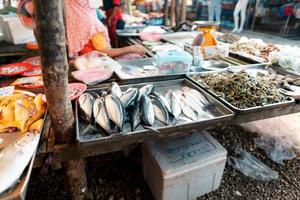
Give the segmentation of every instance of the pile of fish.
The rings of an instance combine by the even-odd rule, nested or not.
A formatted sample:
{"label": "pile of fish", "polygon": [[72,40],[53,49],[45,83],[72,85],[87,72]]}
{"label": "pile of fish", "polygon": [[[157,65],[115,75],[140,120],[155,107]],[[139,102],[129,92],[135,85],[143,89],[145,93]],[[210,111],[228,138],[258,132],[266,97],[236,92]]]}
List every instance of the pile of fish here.
{"label": "pile of fish", "polygon": [[233,73],[228,71],[220,73],[214,73],[207,75],[197,75],[193,76],[193,78],[214,92],[219,96],[227,101],[234,106],[238,108],[242,109],[260,106],[287,101],[287,97],[281,94],[278,88],[278,82],[270,79],[266,79],[265,76],[260,75],[254,76],[242,70],[241,72]]}
{"label": "pile of fish", "polygon": [[180,121],[185,121],[190,122],[211,117],[206,110],[210,105],[209,101],[201,93],[194,89],[187,87],[183,87],[177,90],[168,90],[165,95],[155,92],[155,88],[153,84],[148,84],[140,88],[129,88],[125,91],[123,93],[117,83],[112,83],[112,85],[108,91],[102,91],[98,94],[94,92],[88,93],[84,93],[78,98],[79,108],[79,113],[81,120],[87,124],[94,126],[106,135],[122,132],[127,132],[124,129],[124,123],[130,123],[132,132],[136,130],[139,125],[141,125],[146,129],[156,129],[152,127],[156,119],[157,120],[167,126],[176,124]]}

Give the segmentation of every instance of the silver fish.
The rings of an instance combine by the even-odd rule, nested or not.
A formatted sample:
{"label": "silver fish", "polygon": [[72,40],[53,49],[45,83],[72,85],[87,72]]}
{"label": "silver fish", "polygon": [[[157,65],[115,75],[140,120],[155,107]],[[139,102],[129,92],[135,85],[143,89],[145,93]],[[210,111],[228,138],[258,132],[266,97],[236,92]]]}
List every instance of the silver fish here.
{"label": "silver fish", "polygon": [[139,94],[139,90],[137,89],[130,89],[132,90],[127,90],[127,92],[126,92],[122,95],[120,99],[124,108],[125,109],[126,109],[130,106],[134,104],[138,98]]}
{"label": "silver fish", "polygon": [[182,97],[182,100],[186,102],[185,103],[195,111],[198,115],[198,119],[203,118],[205,115],[205,111],[202,109],[206,107],[192,94],[187,92],[184,92],[184,97]]}
{"label": "silver fish", "polygon": [[100,97],[100,95],[95,92],[91,92],[90,94],[95,98],[93,99],[96,99]]}
{"label": "silver fish", "polygon": [[170,106],[171,104],[171,96],[172,90],[167,90],[167,91],[164,96],[168,102]]}
{"label": "silver fish", "polygon": [[154,91],[154,95],[156,99],[157,99],[164,104],[165,107],[167,108],[168,112],[172,113],[170,105],[165,97],[158,93],[155,93]]}
{"label": "silver fish", "polygon": [[136,129],[140,123],[140,109],[139,105],[136,105],[134,109],[130,112],[129,120],[131,125],[132,131],[132,132],[136,130]]}
{"label": "silver fish", "polygon": [[150,99],[150,98],[145,95],[142,95],[141,98],[140,106],[141,120],[142,121],[144,125],[148,126],[152,126],[154,122],[155,117],[153,104],[152,103]]}
{"label": "silver fish", "polygon": [[138,100],[140,100],[142,95],[148,96],[149,95],[154,91],[154,86],[152,84],[148,84],[139,89],[139,96]]}
{"label": "silver fish", "polygon": [[174,116],[176,120],[179,116],[182,110],[181,111],[180,101],[180,97],[178,97],[178,96],[175,92],[171,92],[170,99],[171,103],[171,107],[172,113]]}
{"label": "silver fish", "polygon": [[95,100],[93,107],[93,113],[95,120],[95,122],[109,134],[112,134],[114,130],[113,126],[110,121],[107,113],[105,105],[104,100],[103,98],[99,98]]}
{"label": "silver fish", "polygon": [[210,103],[206,97],[198,91],[194,89],[187,87],[182,87],[182,91],[187,92],[194,95],[198,100],[202,102],[203,105],[209,105]]}
{"label": "silver fish", "polygon": [[79,107],[82,112],[82,115],[83,119],[89,122],[91,122],[92,118],[93,105],[95,100],[93,96],[91,94],[87,93],[83,93],[79,98],[78,100],[79,104]]}
{"label": "silver fish", "polygon": [[155,118],[160,121],[166,125],[169,125],[170,124],[169,117],[169,113],[166,107],[160,99],[154,98],[153,97],[152,101],[154,108]]}
{"label": "silver fish", "polygon": [[122,92],[119,86],[116,82],[112,82],[111,90],[111,94],[112,94],[118,97],[119,99],[122,95]]}
{"label": "silver fish", "polygon": [[124,120],[125,118],[124,109],[120,100],[117,96],[113,95],[110,94],[105,97],[105,106],[109,119],[113,121],[119,129],[121,132],[123,129]]}
{"label": "silver fish", "polygon": [[182,101],[181,100],[180,104],[183,114],[187,117],[193,120],[194,121],[196,121],[198,118],[195,112],[194,111],[186,102]]}

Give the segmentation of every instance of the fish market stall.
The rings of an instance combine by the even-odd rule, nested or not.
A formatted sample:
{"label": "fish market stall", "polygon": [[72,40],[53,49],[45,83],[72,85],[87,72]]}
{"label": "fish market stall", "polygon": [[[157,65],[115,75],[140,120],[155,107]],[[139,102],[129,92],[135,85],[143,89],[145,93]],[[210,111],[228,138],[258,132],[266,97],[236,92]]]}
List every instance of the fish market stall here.
{"label": "fish market stall", "polygon": [[[202,67],[210,72],[191,72],[193,57],[186,46],[191,46],[191,37],[183,46],[171,38],[158,38],[162,35],[157,35],[157,41],[142,40],[136,36],[126,39],[128,43],[144,45],[148,58],[116,61],[106,56],[91,53],[74,61],[75,69],[69,69],[65,46],[65,38],[61,5],[59,1],[48,1],[36,0],[37,12],[37,38],[40,45],[41,59],[37,65],[29,61],[1,67],[0,74],[11,77],[16,76],[10,84],[18,89],[23,88],[26,92],[15,90],[13,94],[0,96],[0,135],[4,138],[9,136],[11,143],[0,142],[1,152],[6,154],[0,157],[0,177],[9,177],[0,180],[1,199],[11,199],[15,197],[15,190],[21,198],[25,195],[36,152],[43,159],[51,152],[64,167],[71,195],[74,199],[82,196],[86,189],[85,163],[84,158],[122,150],[131,145],[174,135],[183,135],[190,131],[242,123],[300,112],[299,96],[287,92],[299,87],[299,77],[277,71],[270,73],[265,63],[254,60],[250,57],[238,54],[206,61]],[[7,164],[19,158],[15,150],[16,146],[28,151],[30,156],[22,157],[22,165],[15,166],[15,176],[11,176],[11,169]],[[273,46],[260,48],[260,57],[269,57],[277,48]],[[230,50],[240,52],[245,49],[239,43]],[[13,132],[22,132],[21,136],[26,138],[20,141]],[[45,94],[32,94],[27,91],[40,91],[44,88]],[[137,71],[122,73],[129,66]],[[256,46],[247,52],[256,55]],[[46,116],[46,102],[48,106],[49,116]],[[143,37],[149,37],[145,31]],[[36,150],[40,140],[40,149]],[[159,50],[168,49],[167,53]],[[18,180],[21,182],[13,187]],[[50,22],[45,24],[40,21]]]}

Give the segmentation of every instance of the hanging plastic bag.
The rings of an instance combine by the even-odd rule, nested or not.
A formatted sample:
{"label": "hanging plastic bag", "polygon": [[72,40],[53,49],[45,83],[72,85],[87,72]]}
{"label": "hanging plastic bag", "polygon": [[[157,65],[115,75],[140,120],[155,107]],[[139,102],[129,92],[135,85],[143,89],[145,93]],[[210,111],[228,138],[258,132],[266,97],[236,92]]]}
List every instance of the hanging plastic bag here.
{"label": "hanging plastic bag", "polygon": [[295,158],[296,156],[297,155],[293,152],[295,151],[290,150],[292,145],[289,141],[285,141],[283,146],[283,140],[285,140],[283,137],[282,140],[279,140],[279,138],[264,137],[260,137],[258,138],[254,138],[254,142],[255,146],[265,151],[268,157],[273,161],[279,164],[283,164],[283,161],[286,160],[291,160]]}
{"label": "hanging plastic bag", "polygon": [[92,51],[90,52],[85,54],[75,59],[74,66],[75,64],[76,69],[81,70],[93,68],[101,68],[104,70],[112,70],[119,69],[122,67],[116,61],[109,57],[97,51]]}
{"label": "hanging plastic bag", "polygon": [[276,138],[278,142],[280,142],[283,147],[287,148],[291,148],[297,152],[295,153],[300,153],[300,113],[296,113],[296,114],[287,115],[273,118],[256,121],[242,124],[240,125],[247,131],[256,133],[259,135],[266,137]]}
{"label": "hanging plastic bag", "polygon": [[235,150],[235,152],[238,157],[229,156],[228,159],[228,165],[237,170],[246,176],[247,176],[256,180],[263,181],[270,181],[278,178],[278,172],[273,170],[263,163],[258,159],[249,153],[240,146],[238,146]]}

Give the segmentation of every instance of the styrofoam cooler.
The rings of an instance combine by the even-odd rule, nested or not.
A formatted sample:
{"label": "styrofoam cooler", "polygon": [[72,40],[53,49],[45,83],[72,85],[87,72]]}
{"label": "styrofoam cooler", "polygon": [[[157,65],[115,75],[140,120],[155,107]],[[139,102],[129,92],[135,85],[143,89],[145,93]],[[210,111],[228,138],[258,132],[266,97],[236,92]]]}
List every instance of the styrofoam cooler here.
{"label": "styrofoam cooler", "polygon": [[21,22],[17,15],[0,15],[0,23],[1,29],[4,35],[4,40],[7,42],[14,44],[24,44],[29,42],[33,42],[35,41],[35,37],[34,36],[33,31],[25,27]]}
{"label": "styrofoam cooler", "polygon": [[144,177],[150,188],[156,200],[187,200],[194,199],[205,194],[217,189],[219,187],[222,177],[227,157],[227,152],[208,132],[203,132],[199,133],[193,133],[174,138],[167,138],[157,141],[146,142],[143,146],[143,171]]}

